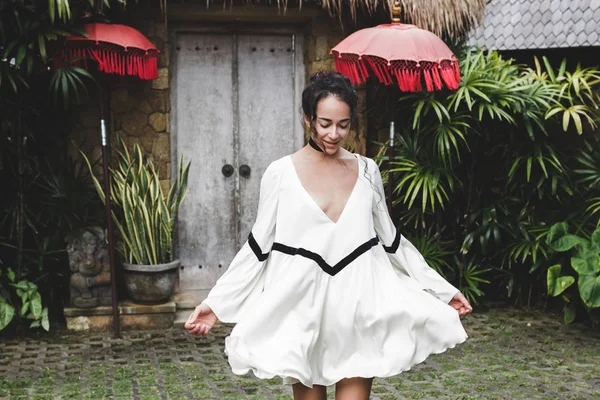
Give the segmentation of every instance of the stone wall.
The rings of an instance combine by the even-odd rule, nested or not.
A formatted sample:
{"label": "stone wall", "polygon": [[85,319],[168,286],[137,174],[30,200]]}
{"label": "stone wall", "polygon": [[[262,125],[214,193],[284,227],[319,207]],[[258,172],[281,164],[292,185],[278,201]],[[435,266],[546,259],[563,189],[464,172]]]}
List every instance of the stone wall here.
{"label": "stone wall", "polygon": [[[158,58],[159,77],[151,81],[143,81],[133,77],[109,77],[100,81],[104,89],[108,91],[107,102],[110,112],[106,115],[111,145],[113,150],[118,148],[118,137],[121,137],[130,150],[137,143],[148,158],[159,169],[159,176],[165,195],[170,187],[171,166],[170,153],[170,130],[169,51],[167,30],[164,22],[146,22],[139,30],[146,35],[161,52]],[[85,152],[94,165],[94,170],[97,176],[101,176],[101,158],[102,154],[99,121],[99,94],[95,93],[84,105],[74,112],[74,119],[72,138],[75,145]],[[73,148],[71,153],[73,157],[78,158],[77,149]]]}
{"label": "stone wall", "polygon": [[145,26],[144,32],[150,40],[160,51],[158,59],[158,78],[149,82],[133,81],[128,84],[114,86],[111,92],[111,106],[112,126],[114,134],[121,136],[130,148],[135,143],[139,144],[148,158],[159,169],[159,176],[165,195],[170,185],[171,168],[170,151],[170,111],[171,113],[169,82],[169,69],[170,61],[167,28],[164,22],[147,22]]}

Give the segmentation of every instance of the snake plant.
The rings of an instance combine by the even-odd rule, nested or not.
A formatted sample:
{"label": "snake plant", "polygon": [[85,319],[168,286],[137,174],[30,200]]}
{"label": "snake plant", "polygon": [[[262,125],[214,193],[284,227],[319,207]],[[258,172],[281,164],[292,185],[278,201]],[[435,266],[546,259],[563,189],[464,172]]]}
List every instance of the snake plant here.
{"label": "snake plant", "polygon": [[[146,160],[138,144],[134,144],[131,154],[119,136],[118,159],[115,168],[110,168],[111,184],[111,200],[118,210],[120,215],[113,210],[112,217],[120,233],[121,240],[118,244],[118,249],[126,263],[152,265],[166,263],[173,261],[173,236],[178,210],[184,199],[188,188],[188,178],[190,163],[184,166],[182,157],[179,162],[177,179],[173,183],[167,196],[164,196],[157,170],[151,161]],[[81,152],[91,173],[95,187],[103,202],[106,198],[104,190],[97,178],[93,174],[89,159]]]}

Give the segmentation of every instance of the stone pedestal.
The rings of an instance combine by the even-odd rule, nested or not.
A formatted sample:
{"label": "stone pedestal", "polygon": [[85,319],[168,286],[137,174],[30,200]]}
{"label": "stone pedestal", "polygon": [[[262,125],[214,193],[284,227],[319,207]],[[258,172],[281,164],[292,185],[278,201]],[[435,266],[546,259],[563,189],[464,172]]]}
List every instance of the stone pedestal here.
{"label": "stone pedestal", "polygon": [[[137,304],[130,301],[121,301],[118,306],[121,330],[128,330],[161,329],[170,328],[173,326],[176,309],[176,305],[174,301],[170,301],[162,304],[154,305],[147,305]],[[68,307],[64,308],[64,312],[67,323],[67,329],[78,331],[111,331],[113,326],[112,319],[112,306],[101,306],[87,309]]]}

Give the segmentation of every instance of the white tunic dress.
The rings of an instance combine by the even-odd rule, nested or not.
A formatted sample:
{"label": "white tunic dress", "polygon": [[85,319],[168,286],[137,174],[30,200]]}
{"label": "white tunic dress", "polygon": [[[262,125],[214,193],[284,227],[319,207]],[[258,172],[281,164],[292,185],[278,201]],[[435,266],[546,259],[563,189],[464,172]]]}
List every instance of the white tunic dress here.
{"label": "white tunic dress", "polygon": [[283,377],[285,383],[301,382],[306,386],[331,385],[347,377],[385,377],[398,374],[425,360],[430,354],[443,352],[468,338],[456,310],[447,304],[458,290],[428,266],[417,249],[396,230],[388,214],[379,168],[373,160],[358,155],[359,177],[338,221],[334,223],[313,200],[300,181],[289,155],[270,164],[262,177],[257,218],[247,241],[204,301],[222,322],[237,323],[224,344],[233,373],[242,375],[251,371],[259,378]]}

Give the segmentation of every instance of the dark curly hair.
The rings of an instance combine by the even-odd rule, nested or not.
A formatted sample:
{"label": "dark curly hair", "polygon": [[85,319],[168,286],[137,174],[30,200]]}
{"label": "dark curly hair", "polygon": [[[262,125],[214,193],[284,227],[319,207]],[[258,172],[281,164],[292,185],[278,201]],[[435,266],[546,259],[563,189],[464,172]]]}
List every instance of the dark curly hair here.
{"label": "dark curly hair", "polygon": [[311,123],[317,119],[316,111],[319,101],[331,95],[335,96],[340,100],[344,102],[349,106],[351,115],[351,122],[355,123],[357,103],[357,94],[352,84],[348,78],[338,72],[332,71],[321,71],[311,74],[309,83],[305,88],[302,94],[302,111]]}
{"label": "dark curly hair", "polygon": [[[316,119],[316,109],[319,101],[331,95],[335,96],[349,106],[350,110],[352,124],[355,125],[356,119],[357,100],[358,96],[352,84],[348,78],[338,72],[332,71],[319,71],[311,75],[309,83],[305,88],[302,94],[302,109],[303,113],[311,123],[311,130],[314,130],[312,124]],[[368,170],[368,164],[365,157],[360,156],[359,158],[365,164],[364,173],[366,179],[370,182],[373,189],[380,197],[379,203],[383,199],[383,195],[379,191],[372,181],[370,172]]]}

